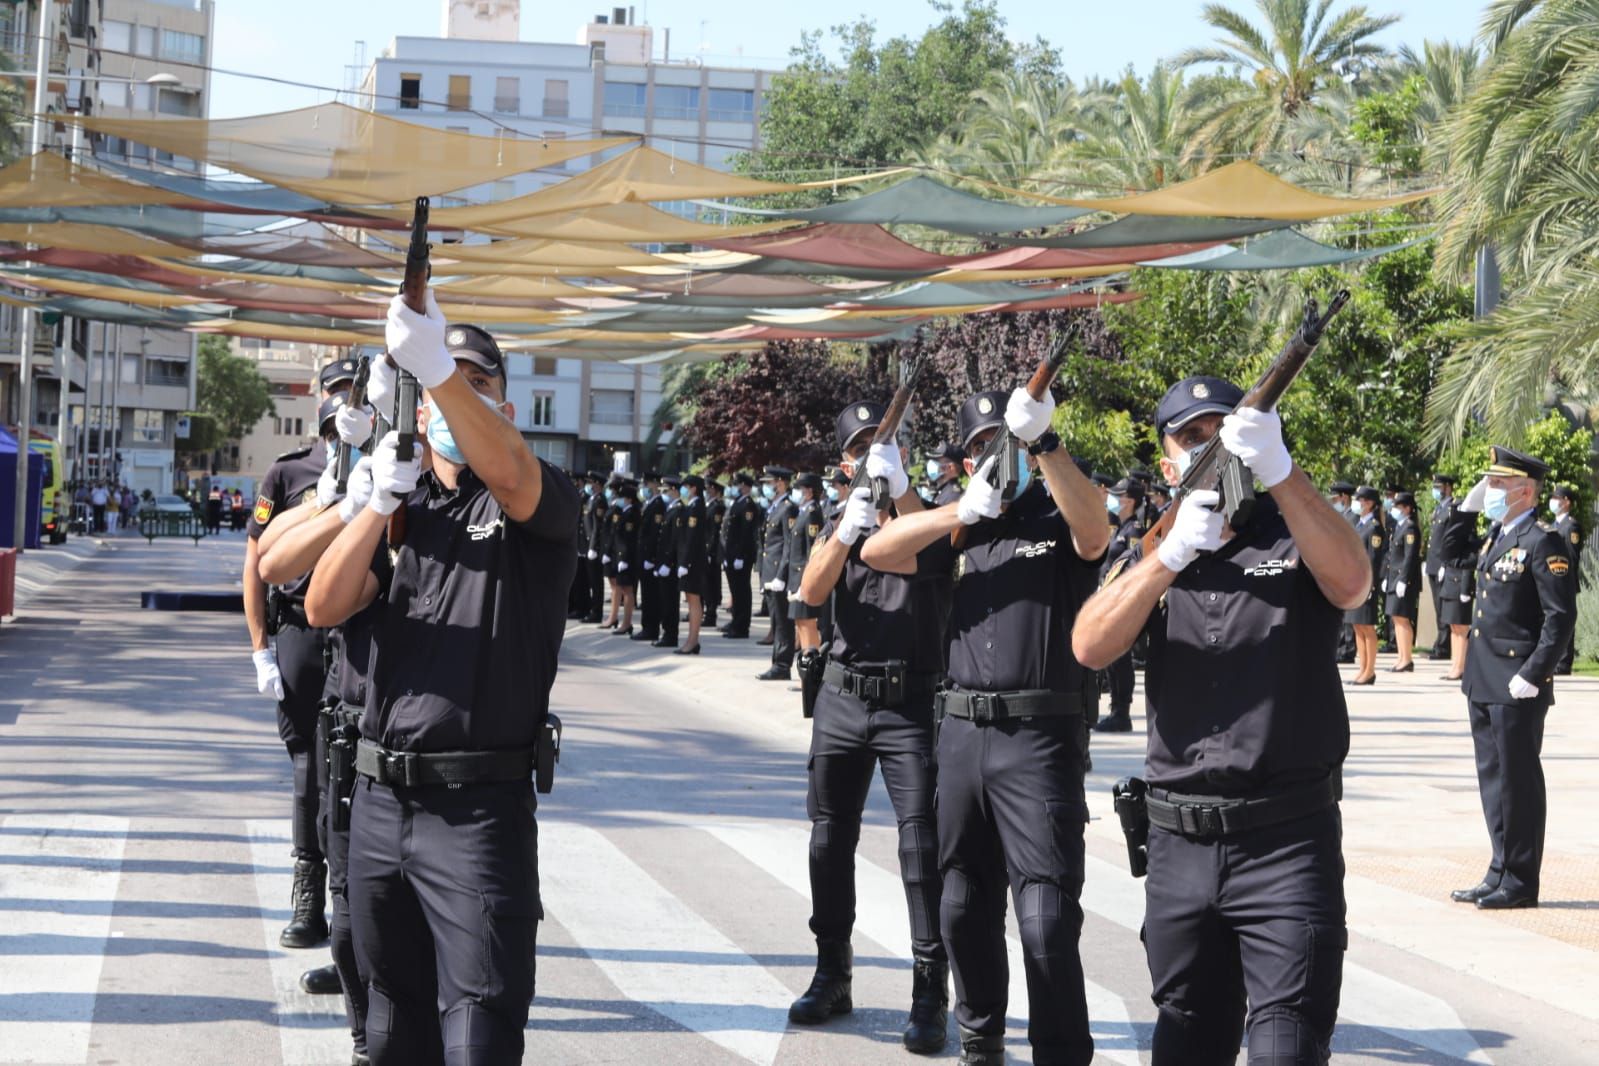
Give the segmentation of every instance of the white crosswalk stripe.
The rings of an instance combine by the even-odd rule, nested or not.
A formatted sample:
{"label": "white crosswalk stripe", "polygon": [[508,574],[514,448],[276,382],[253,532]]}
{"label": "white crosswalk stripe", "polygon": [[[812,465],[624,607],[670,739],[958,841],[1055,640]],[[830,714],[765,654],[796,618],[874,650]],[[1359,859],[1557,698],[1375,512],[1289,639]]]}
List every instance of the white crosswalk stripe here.
{"label": "white crosswalk stripe", "polygon": [[[0,972],[0,1002],[7,1006],[0,1018],[0,1057],[13,1062],[84,1063],[88,1060],[95,1001],[119,882],[129,820],[122,817],[65,815],[11,815],[0,827],[0,899],[13,901],[34,900],[38,904],[6,909],[0,940],[8,942]],[[88,906],[51,905],[57,901]]]}
{"label": "white crosswalk stripe", "polygon": [[275,1001],[275,1024],[281,1040],[283,1066],[342,1066],[350,1061],[351,1040],[339,996],[309,996],[299,988],[299,976],[306,970],[332,961],[326,947],[305,951],[285,949],[277,942],[284,922],[277,917],[290,897],[292,870],[290,823],[286,820],[251,820],[247,823],[257,896],[262,915],[261,926]]}
{"label": "white crosswalk stripe", "polygon": [[[754,1063],[769,1066],[775,1060],[786,1026],[787,1007],[792,997],[788,989],[712,925],[654,879],[597,830],[552,819],[540,825],[540,887],[547,916],[561,923],[621,993]],[[717,956],[717,964],[704,964],[705,956]]]}

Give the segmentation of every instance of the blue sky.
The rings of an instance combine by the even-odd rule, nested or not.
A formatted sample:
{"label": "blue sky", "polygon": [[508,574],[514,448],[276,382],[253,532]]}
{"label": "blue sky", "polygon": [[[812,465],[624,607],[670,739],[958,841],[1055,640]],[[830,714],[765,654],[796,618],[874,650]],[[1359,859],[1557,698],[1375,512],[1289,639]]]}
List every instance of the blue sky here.
{"label": "blue sky", "polygon": [[[216,0],[214,63],[217,67],[336,87],[344,86],[356,41],[365,40],[368,58],[375,55],[395,36],[437,36],[443,0]],[[929,5],[911,0],[869,4],[862,0],[810,0],[802,4],[762,4],[755,9],[745,0],[657,0],[635,5],[637,20],[670,30],[674,57],[703,50],[711,62],[781,66],[803,30],[826,28],[870,12],[882,37],[918,34],[938,16]],[[1021,41],[1043,36],[1062,51],[1065,69],[1073,75],[1116,75],[1130,64],[1140,71],[1185,47],[1210,41],[1213,32],[1200,21],[1200,0],[998,0],[1012,36]],[[1484,5],[1476,0],[1370,0],[1366,6],[1374,13],[1400,13],[1401,21],[1383,34],[1384,43],[1418,45],[1427,39],[1469,40]],[[299,108],[331,98],[324,92],[217,74],[213,80],[211,115],[215,118]],[[580,22],[616,5],[610,0],[572,4],[523,3],[523,40],[575,42]],[[1253,9],[1252,0],[1229,0],[1229,7]]]}

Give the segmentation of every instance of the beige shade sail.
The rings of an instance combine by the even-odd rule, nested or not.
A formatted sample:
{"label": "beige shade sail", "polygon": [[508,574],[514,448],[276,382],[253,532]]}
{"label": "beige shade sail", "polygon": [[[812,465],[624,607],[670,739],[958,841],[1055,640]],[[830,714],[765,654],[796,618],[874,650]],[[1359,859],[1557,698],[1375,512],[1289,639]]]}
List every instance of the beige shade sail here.
{"label": "beige shade sail", "polygon": [[620,286],[588,287],[576,285],[546,277],[534,277],[491,275],[435,286],[435,292],[439,299],[455,299],[462,302],[474,303],[480,301],[514,300],[526,303],[565,298],[586,298],[607,295],[620,295],[635,292],[629,288]]}
{"label": "beige shade sail", "polygon": [[377,324],[371,331],[359,331],[238,321],[220,318],[198,322],[186,327],[192,332],[217,334],[242,337],[255,337],[292,342],[338,345],[353,345],[383,343],[383,327]]}
{"label": "beige shade sail", "polygon": [[185,204],[191,201],[178,194],[130,182],[73,164],[62,156],[49,151],[42,151],[0,168],[0,209],[43,207],[136,206]]}
{"label": "beige shade sail", "polygon": [[1430,197],[1438,190],[1426,190],[1382,198],[1352,198],[1329,196],[1301,188],[1275,176],[1251,161],[1241,160],[1209,172],[1194,179],[1152,191],[1124,197],[1093,199],[1049,198],[1052,202],[1119,214],[1200,217],[1248,218],[1301,221],[1384,209]]}
{"label": "beige shade sail", "polygon": [[241,174],[332,203],[347,205],[404,205],[415,197],[438,195],[546,167],[636,141],[629,137],[556,140],[486,137],[448,131],[391,118],[334,102],[292,111],[229,119],[125,119],[71,115],[53,115],[57,121],[76,122],[87,130],[140,143]]}
{"label": "beige shade sail", "polygon": [[70,280],[0,273],[0,279],[10,285],[89,298],[122,302],[146,307],[167,308],[193,305],[211,302],[201,297],[185,294],[149,291],[113,285],[104,285]]}
{"label": "beige shade sail", "polygon": [[[634,243],[696,242],[728,237],[729,227],[686,219],[644,203],[620,203],[578,210],[535,215],[482,228],[484,232],[565,242],[572,241]],[[776,222],[737,228],[738,236],[750,236],[793,227],[790,222]],[[434,212],[434,220],[442,222],[446,211]]]}
{"label": "beige shade sail", "polygon": [[0,224],[0,242],[29,243],[45,247],[118,255],[130,255],[152,257],[187,257],[194,253],[188,248],[116,228],[82,223],[39,223],[35,224]]}
{"label": "beige shade sail", "polygon": [[[345,293],[372,292],[376,290],[351,285],[347,282],[305,277],[272,275],[268,277],[210,267],[200,262],[191,261],[187,262],[145,256],[151,261],[164,268],[203,278],[207,278],[258,282],[269,279],[274,284],[301,288],[327,290]],[[399,281],[397,277],[395,283],[396,289]]]}

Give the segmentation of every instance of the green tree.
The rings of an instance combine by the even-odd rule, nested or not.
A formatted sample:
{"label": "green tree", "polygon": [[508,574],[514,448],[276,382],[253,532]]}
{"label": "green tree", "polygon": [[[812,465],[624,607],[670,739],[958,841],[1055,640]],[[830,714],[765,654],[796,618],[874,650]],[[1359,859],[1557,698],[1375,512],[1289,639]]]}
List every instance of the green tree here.
{"label": "green tree", "polygon": [[1186,131],[1194,123],[1190,108],[1192,92],[1181,72],[1159,63],[1146,79],[1128,70],[1119,82],[1103,90],[1085,95],[1082,138],[1066,148],[1066,165],[1084,181],[1103,187],[1137,190],[1155,189],[1193,175],[1179,163],[1186,146]]}
{"label": "green tree", "polygon": [[213,334],[200,337],[198,349],[197,406],[200,411],[214,419],[223,440],[240,440],[264,416],[275,413],[268,382],[251,361],[232,354],[225,338]]}

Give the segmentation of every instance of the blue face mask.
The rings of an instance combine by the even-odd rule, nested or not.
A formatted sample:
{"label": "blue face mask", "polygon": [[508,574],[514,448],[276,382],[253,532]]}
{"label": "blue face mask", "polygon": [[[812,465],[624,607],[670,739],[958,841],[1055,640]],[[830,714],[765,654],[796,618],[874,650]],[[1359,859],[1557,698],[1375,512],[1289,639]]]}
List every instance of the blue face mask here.
{"label": "blue face mask", "polygon": [[764,499],[770,501],[775,498],[775,490],[773,485],[769,483],[761,484],[761,494]]}
{"label": "blue face mask", "polygon": [[1403,520],[1403,513],[1398,505],[1396,505],[1389,508],[1389,514],[1393,520],[1398,521]]}
{"label": "blue face mask", "polygon": [[803,503],[803,497],[800,489],[794,487],[789,494],[789,498],[795,505],[799,505]]}
{"label": "blue face mask", "polygon": [[689,501],[692,497],[692,493],[689,486],[684,485],[679,488],[679,499],[685,502]]}
{"label": "blue face mask", "polygon": [[[442,412],[435,405],[428,403],[429,416],[426,437],[431,447],[442,457],[448,461],[457,464],[465,464],[465,458],[455,441],[453,434]],[[477,393],[479,400],[492,409],[499,410],[504,404]]]}
{"label": "blue face mask", "polygon": [[604,497],[607,502],[615,501],[615,491],[608,487],[604,491]]}
{"label": "blue face mask", "polygon": [[1017,468],[1017,482],[1015,494],[1018,498],[1029,486],[1033,477],[1033,472],[1028,466],[1024,457],[1019,457]]}
{"label": "blue face mask", "polygon": [[1442,501],[1442,492],[1440,488],[1435,487],[1431,489],[1431,494],[1434,501]]}
{"label": "blue face mask", "polygon": [[1486,489],[1484,500],[1484,514],[1492,521],[1497,522],[1503,519],[1508,510],[1507,489],[1490,487]]}
{"label": "blue face mask", "polygon": [[1348,510],[1348,506],[1343,501],[1333,501],[1332,506],[1336,513],[1343,514]]}
{"label": "blue face mask", "polygon": [[923,501],[930,504],[934,501],[934,495],[930,488],[924,486],[918,488],[918,494]]}
{"label": "blue face mask", "polygon": [[831,502],[836,502],[839,498],[839,490],[836,485],[830,484],[825,489],[827,498]]}
{"label": "blue face mask", "polygon": [[1120,497],[1113,495],[1106,496],[1106,507],[1109,513],[1113,515],[1119,515],[1121,511],[1121,501]]}
{"label": "blue face mask", "polygon": [[940,477],[941,471],[940,463],[935,460],[928,460],[925,467],[928,478],[936,480]]}

